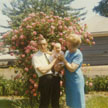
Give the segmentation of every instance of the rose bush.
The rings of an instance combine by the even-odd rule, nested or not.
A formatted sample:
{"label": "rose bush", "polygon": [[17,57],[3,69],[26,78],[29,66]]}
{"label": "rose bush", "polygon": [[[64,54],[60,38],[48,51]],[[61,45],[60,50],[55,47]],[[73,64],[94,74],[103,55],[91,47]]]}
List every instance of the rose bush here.
{"label": "rose bush", "polygon": [[16,67],[19,68],[22,73],[22,81],[25,82],[25,88],[24,86],[25,93],[26,95],[33,96],[37,96],[37,93],[36,93],[38,86],[38,82],[37,84],[38,78],[32,66],[32,64],[31,60],[33,55],[38,49],[38,47],[37,42],[39,38],[43,38],[43,37],[47,39],[49,49],[51,49],[51,45],[52,45],[56,42],[60,42],[62,45],[62,50],[65,50],[65,38],[71,33],[75,33],[79,35],[84,43],[91,45],[95,43],[93,40],[93,38],[90,33],[86,32],[87,27],[86,23],[84,26],[82,26],[78,23],[79,21],[79,19],[74,19],[70,17],[65,17],[63,18],[58,16],[54,16],[52,12],[50,15],[46,15],[45,13],[41,12],[37,13],[32,13],[27,16],[22,22],[20,26],[16,29],[14,29],[11,31],[3,35],[5,42],[5,43],[10,45],[12,49],[17,50],[19,50],[20,54],[16,63]]}

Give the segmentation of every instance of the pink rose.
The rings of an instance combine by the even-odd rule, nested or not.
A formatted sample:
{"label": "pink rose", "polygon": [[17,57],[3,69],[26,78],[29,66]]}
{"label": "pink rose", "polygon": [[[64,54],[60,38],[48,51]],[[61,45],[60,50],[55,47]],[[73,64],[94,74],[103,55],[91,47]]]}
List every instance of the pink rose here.
{"label": "pink rose", "polygon": [[96,44],[94,40],[92,43],[94,46]]}
{"label": "pink rose", "polygon": [[64,19],[65,21],[69,21],[71,19],[69,17],[65,17]]}
{"label": "pink rose", "polygon": [[21,57],[24,58],[25,56],[25,54],[22,54]]}
{"label": "pink rose", "polygon": [[5,43],[2,42],[0,42],[0,46],[1,46]]}
{"label": "pink rose", "polygon": [[10,47],[14,50],[17,48],[14,46]]}
{"label": "pink rose", "polygon": [[67,30],[67,26],[64,26],[64,29]]}
{"label": "pink rose", "polygon": [[25,22],[27,21],[27,18],[26,18],[22,21]]}
{"label": "pink rose", "polygon": [[88,81],[86,81],[86,85],[88,85]]}
{"label": "pink rose", "polygon": [[41,15],[45,16],[47,15],[43,12],[40,12]]}
{"label": "pink rose", "polygon": [[45,23],[45,19],[42,19],[41,22],[44,23]]}
{"label": "pink rose", "polygon": [[32,88],[32,92],[35,92],[37,90],[33,89]]}
{"label": "pink rose", "polygon": [[50,17],[48,16],[44,17],[48,19]]}
{"label": "pink rose", "polygon": [[89,43],[91,41],[88,39],[86,39],[86,42]]}
{"label": "pink rose", "polygon": [[32,58],[34,55],[35,54],[31,54],[30,57]]}
{"label": "pink rose", "polygon": [[17,37],[16,35],[12,37],[12,41],[14,41],[18,38]]}
{"label": "pink rose", "polygon": [[73,22],[76,23],[76,19],[74,19]]}
{"label": "pink rose", "polygon": [[32,26],[28,26],[30,25],[26,26],[27,29],[32,29]]}
{"label": "pink rose", "polygon": [[24,30],[21,28],[18,30],[21,32]]}
{"label": "pink rose", "polygon": [[55,42],[52,42],[51,45],[54,46],[55,44]]}
{"label": "pink rose", "polygon": [[54,31],[53,30],[49,33],[52,35],[54,35]]}
{"label": "pink rose", "polygon": [[27,73],[29,69],[26,67],[24,69]]}
{"label": "pink rose", "polygon": [[66,50],[66,47],[62,46],[62,48],[61,48],[63,51]]}
{"label": "pink rose", "polygon": [[33,31],[33,35],[36,35],[38,33],[35,31]]}
{"label": "pink rose", "polygon": [[57,19],[60,17],[58,16],[52,16]]}
{"label": "pink rose", "polygon": [[[21,45],[24,45],[24,42],[21,42]],[[18,45],[18,44],[17,43],[17,45]]]}
{"label": "pink rose", "polygon": [[91,83],[90,81],[89,86],[92,87],[93,85],[92,81]]}
{"label": "pink rose", "polygon": [[3,38],[7,38],[5,37],[9,36],[5,33],[3,36]]}
{"label": "pink rose", "polygon": [[33,51],[38,51],[38,49],[36,48],[34,48]]}
{"label": "pink rose", "polygon": [[74,29],[75,28],[71,26],[67,28],[71,31],[73,31],[73,29],[75,30],[77,29]]}
{"label": "pink rose", "polygon": [[29,92],[29,90],[26,90],[25,93],[28,94]]}
{"label": "pink rose", "polygon": [[58,21],[58,24],[61,25],[63,23],[60,21]]}
{"label": "pink rose", "polygon": [[73,25],[73,30],[76,31],[76,27],[74,26]]}
{"label": "pink rose", "polygon": [[63,86],[63,81],[60,81],[60,86]]}
{"label": "pink rose", "polygon": [[50,28],[54,30],[56,28],[54,26],[50,26],[52,27]]}
{"label": "pink rose", "polygon": [[42,33],[41,35],[40,33],[39,38],[42,39],[43,37]]}
{"label": "pink rose", "polygon": [[59,33],[60,36],[63,36],[63,33]]}
{"label": "pink rose", "polygon": [[22,35],[19,37],[21,40],[26,38],[25,37],[24,35],[23,35]]}
{"label": "pink rose", "polygon": [[9,54],[12,56],[15,54],[13,53]]}
{"label": "pink rose", "polygon": [[59,38],[59,41],[62,42],[63,42],[63,38]]}
{"label": "pink rose", "polygon": [[36,25],[36,23],[32,23],[32,26],[35,27]]}
{"label": "pink rose", "polygon": [[18,30],[14,30],[14,33],[17,34],[20,32]]}
{"label": "pink rose", "polygon": [[61,26],[57,27],[61,30],[63,27]]}
{"label": "pink rose", "polygon": [[38,84],[35,83],[34,86],[34,88],[38,89],[36,88],[38,88]]}
{"label": "pink rose", "polygon": [[36,16],[35,13],[32,13],[28,15],[31,17],[35,17]]}
{"label": "pink rose", "polygon": [[31,50],[27,49],[25,51],[26,54],[30,53],[30,51]]}

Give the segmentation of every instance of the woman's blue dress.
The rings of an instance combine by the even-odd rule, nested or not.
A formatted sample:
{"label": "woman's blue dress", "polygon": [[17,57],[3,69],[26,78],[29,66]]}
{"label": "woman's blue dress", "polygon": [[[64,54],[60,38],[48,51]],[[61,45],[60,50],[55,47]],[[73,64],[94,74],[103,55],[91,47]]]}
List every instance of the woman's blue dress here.
{"label": "woman's blue dress", "polygon": [[84,78],[81,70],[81,66],[83,61],[83,57],[81,52],[78,48],[77,51],[73,53],[71,53],[68,51],[66,51],[65,56],[66,60],[70,63],[75,63],[79,65],[78,69],[74,72],[70,72],[70,71],[66,69],[66,66],[65,69],[65,75],[66,91],[66,101],[67,105],[71,107],[72,108],[85,108],[85,102],[84,87]]}

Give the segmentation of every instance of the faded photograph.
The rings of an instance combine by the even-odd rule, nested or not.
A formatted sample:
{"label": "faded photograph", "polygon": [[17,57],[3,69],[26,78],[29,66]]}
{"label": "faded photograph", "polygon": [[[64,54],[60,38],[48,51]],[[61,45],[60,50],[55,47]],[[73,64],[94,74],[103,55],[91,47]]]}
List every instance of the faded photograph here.
{"label": "faded photograph", "polygon": [[0,108],[108,108],[108,0],[0,0]]}

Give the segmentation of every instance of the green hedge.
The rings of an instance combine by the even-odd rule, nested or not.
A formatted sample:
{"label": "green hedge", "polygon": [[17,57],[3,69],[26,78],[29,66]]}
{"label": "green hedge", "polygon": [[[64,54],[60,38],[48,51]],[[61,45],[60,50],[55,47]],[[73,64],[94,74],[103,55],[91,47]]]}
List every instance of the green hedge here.
{"label": "green hedge", "polygon": [[[20,80],[20,77],[19,79],[11,80],[7,80],[2,77],[0,77],[0,96],[16,95],[20,96],[24,96],[24,92],[25,94],[24,90],[24,86],[23,81]],[[97,76],[93,78],[92,78],[85,76],[85,93],[88,93],[90,91],[108,91],[108,76]],[[62,87],[63,89],[62,91],[65,89]]]}
{"label": "green hedge", "polygon": [[88,93],[90,91],[108,91],[108,76],[97,76],[93,78],[90,78],[85,76],[85,93]]}

